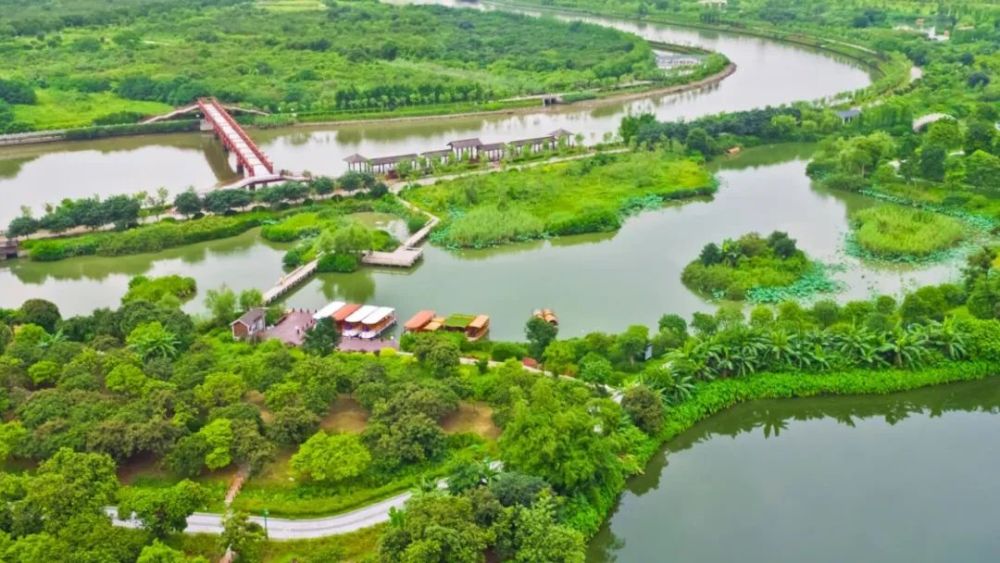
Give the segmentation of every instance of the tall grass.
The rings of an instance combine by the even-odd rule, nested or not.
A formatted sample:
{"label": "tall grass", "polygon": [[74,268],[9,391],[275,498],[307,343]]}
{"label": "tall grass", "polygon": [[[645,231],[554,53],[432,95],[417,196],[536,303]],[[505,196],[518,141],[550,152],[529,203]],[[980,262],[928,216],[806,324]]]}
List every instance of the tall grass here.
{"label": "tall grass", "polygon": [[539,238],[544,232],[544,222],[524,210],[515,208],[504,210],[494,207],[481,207],[459,216],[435,237],[435,241],[451,247],[482,248],[496,245]]}
{"label": "tall grass", "polygon": [[883,205],[862,210],[855,214],[853,218],[855,240],[862,250],[883,258],[926,258],[936,253],[952,248],[965,238],[966,230],[962,223],[956,219],[927,211],[888,205]]}
{"label": "tall grass", "polygon": [[637,151],[618,154],[601,154],[585,159],[466,177],[408,190],[404,196],[420,206],[442,216],[457,212],[458,216],[434,240],[448,246],[487,246],[538,237],[544,233],[562,235],[615,230],[620,227],[621,219],[639,207],[643,208],[670,200],[708,195],[715,191],[716,183],[708,171],[699,163],[677,155],[660,152]]}

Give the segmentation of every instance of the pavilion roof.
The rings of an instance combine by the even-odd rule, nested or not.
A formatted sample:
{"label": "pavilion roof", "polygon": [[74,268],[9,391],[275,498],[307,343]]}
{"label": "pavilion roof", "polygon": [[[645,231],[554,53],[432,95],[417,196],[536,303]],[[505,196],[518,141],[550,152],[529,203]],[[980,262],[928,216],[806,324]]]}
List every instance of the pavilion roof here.
{"label": "pavilion roof", "polygon": [[369,161],[369,159],[357,153],[356,153],[344,158],[344,162],[345,161],[352,164],[365,163]]}
{"label": "pavilion roof", "polygon": [[480,139],[476,138],[471,138],[469,139],[464,139],[453,141],[448,143],[448,146],[454,149],[476,148],[481,146],[483,144]]}
{"label": "pavilion roof", "polygon": [[528,145],[539,144],[545,142],[551,142],[555,138],[551,136],[546,136],[542,137],[528,139],[516,140],[509,142],[508,144],[517,146],[524,145]]}
{"label": "pavilion roof", "polygon": [[407,154],[401,155],[380,157],[371,159],[370,164],[377,166],[387,164],[394,164],[403,161],[412,161],[418,158],[418,154]]}
{"label": "pavilion roof", "polygon": [[420,156],[429,157],[435,157],[448,156],[452,154],[452,149],[442,149],[440,150],[433,150],[422,152]]}

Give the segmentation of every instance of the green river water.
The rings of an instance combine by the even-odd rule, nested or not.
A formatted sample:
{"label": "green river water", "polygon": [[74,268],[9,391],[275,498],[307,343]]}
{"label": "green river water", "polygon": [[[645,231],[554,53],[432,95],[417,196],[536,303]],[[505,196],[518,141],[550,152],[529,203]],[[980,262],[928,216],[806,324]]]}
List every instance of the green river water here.
{"label": "green river water", "polygon": [[1000,379],[930,388],[896,395],[759,401],[738,406],[706,420],[669,443],[629,485],[615,511],[590,546],[588,562],[809,563],[989,563],[1000,558],[1000,492],[995,469],[1000,461]]}

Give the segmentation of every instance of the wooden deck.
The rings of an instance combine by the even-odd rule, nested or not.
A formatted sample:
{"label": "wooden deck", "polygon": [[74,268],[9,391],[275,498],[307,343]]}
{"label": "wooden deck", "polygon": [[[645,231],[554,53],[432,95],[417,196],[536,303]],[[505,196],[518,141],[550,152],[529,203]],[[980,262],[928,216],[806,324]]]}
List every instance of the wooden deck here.
{"label": "wooden deck", "polygon": [[402,246],[393,252],[370,252],[362,256],[361,262],[366,265],[375,266],[404,267],[412,267],[422,256],[423,252],[423,248],[407,248]]}
{"label": "wooden deck", "polygon": [[296,287],[310,278],[315,274],[318,267],[318,260],[314,260],[294,270],[280,279],[277,284],[263,294],[263,303],[268,306]]}
{"label": "wooden deck", "polygon": [[378,252],[374,251],[366,253],[361,260],[363,264],[375,266],[402,267],[406,268],[411,267],[422,258],[423,250],[420,245],[425,241],[431,231],[438,223],[439,219],[433,215],[427,214],[429,218],[427,224],[407,239],[394,252]]}

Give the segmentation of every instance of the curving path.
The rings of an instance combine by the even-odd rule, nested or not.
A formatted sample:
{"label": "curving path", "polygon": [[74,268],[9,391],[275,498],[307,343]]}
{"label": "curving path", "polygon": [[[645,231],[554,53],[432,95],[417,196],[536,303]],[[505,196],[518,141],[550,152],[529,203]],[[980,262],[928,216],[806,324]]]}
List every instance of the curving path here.
{"label": "curving path", "polygon": [[[349,533],[388,521],[391,509],[401,509],[414,493],[406,492],[349,512],[327,517],[312,519],[300,519],[266,518],[266,527],[269,539],[287,540],[316,538]],[[188,518],[185,533],[194,534],[200,533],[218,535],[223,531],[223,514],[196,512]],[[142,526],[142,522],[133,517],[121,519],[115,507],[107,507],[106,511],[115,526],[137,529]],[[265,527],[265,518],[251,515],[250,520]],[[439,481],[438,486],[443,487],[445,481]]]}

